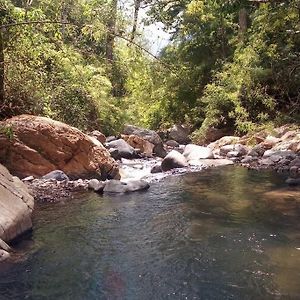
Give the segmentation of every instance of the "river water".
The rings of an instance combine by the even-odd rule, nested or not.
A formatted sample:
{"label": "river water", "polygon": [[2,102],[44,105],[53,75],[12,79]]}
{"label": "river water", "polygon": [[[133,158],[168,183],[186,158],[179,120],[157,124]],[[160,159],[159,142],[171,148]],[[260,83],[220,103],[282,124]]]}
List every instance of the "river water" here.
{"label": "river water", "polygon": [[23,242],[16,245],[19,261],[0,266],[0,299],[139,299],[300,299],[300,190],[287,189],[284,184],[284,177],[274,173],[250,171],[240,167],[227,167],[202,172],[170,177],[152,185],[148,191],[122,195],[99,196],[93,193],[85,193],[65,203],[40,205],[34,217],[34,231]]}

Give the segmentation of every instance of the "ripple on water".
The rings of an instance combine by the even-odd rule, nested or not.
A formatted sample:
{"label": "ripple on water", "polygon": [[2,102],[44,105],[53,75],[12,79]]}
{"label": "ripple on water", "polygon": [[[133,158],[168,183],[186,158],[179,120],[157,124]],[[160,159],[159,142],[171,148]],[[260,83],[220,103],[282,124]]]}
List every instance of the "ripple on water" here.
{"label": "ripple on water", "polygon": [[0,299],[139,299],[296,299],[300,298],[299,276],[300,272],[300,257],[299,212],[297,204],[297,194],[293,194],[295,199],[285,206],[286,201],[279,196],[284,185],[284,178],[276,174],[266,172],[260,173],[240,168],[230,167],[166,178],[161,182],[152,184],[148,192],[133,193],[126,195],[104,196],[88,193],[69,203],[41,206],[35,216],[33,234],[24,242],[18,245],[19,252],[26,248],[27,254],[22,261],[0,268]]}

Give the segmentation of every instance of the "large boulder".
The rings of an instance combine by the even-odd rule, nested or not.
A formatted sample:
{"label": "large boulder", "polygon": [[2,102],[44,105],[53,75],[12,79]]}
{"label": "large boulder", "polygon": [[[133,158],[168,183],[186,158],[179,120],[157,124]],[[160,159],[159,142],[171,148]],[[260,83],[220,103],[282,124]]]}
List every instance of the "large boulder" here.
{"label": "large boulder", "polygon": [[162,158],[167,154],[163,146],[163,144],[162,140],[158,134],[155,131],[137,127],[132,125],[126,125],[123,132],[126,135],[135,135],[140,137],[148,141],[154,145],[153,153]]}
{"label": "large boulder", "polygon": [[28,230],[32,228],[31,216],[34,206],[34,201],[33,197],[29,195],[27,188],[23,182],[18,178],[12,176],[9,172],[4,166],[0,164],[0,242],[0,248],[4,248],[4,250],[8,250],[3,246],[2,240],[5,242],[9,242]]}
{"label": "large boulder", "polygon": [[182,125],[173,125],[169,130],[169,139],[174,140],[180,144],[187,144],[191,141],[189,137],[190,132],[189,128]]}
{"label": "large boulder", "polygon": [[61,170],[67,174],[70,178],[100,178],[102,179],[119,177],[118,168],[117,164],[100,142],[92,138],[75,128],[60,122],[48,118],[28,115],[20,115],[7,120],[0,123],[0,127],[5,128],[0,135],[0,161],[9,169],[11,173],[20,177],[24,177],[32,175],[39,177],[55,170]]}
{"label": "large boulder", "polygon": [[196,145],[192,144],[188,144],[185,148],[183,154],[184,156],[190,164],[190,161],[195,161],[203,159],[210,159],[214,158],[214,156],[212,151],[210,148]]}
{"label": "large boulder", "polygon": [[170,151],[168,154],[163,160],[161,164],[161,168],[163,171],[167,171],[172,169],[177,168],[187,167],[188,165],[186,158],[180,153],[178,151],[174,150]]}
{"label": "large boulder", "polygon": [[116,154],[114,154],[114,157],[118,159],[125,158],[129,158],[127,159],[133,158],[137,156],[137,154],[134,148],[128,144],[125,140],[121,139],[118,139],[105,144],[108,149],[112,149],[117,150]]}
{"label": "large boulder", "polygon": [[154,144],[153,144],[146,140],[136,135],[122,135],[122,138],[132,147],[136,149],[139,149],[141,153],[145,154],[144,155],[149,157],[152,156],[154,147]]}

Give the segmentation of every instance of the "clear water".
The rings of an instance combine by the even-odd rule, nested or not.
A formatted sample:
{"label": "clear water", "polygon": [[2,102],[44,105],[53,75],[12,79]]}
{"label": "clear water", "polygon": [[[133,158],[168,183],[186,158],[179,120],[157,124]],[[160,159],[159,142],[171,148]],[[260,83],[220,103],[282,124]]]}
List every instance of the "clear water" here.
{"label": "clear water", "polygon": [[33,234],[18,246],[20,258],[18,262],[5,264],[0,267],[0,299],[189,299],[300,299],[300,190],[287,190],[284,184],[284,177],[272,173],[258,172],[235,167],[227,167],[203,172],[168,178],[162,182],[153,184],[149,191],[124,195],[102,197],[92,193],[87,193],[66,203],[41,205],[35,215]]}

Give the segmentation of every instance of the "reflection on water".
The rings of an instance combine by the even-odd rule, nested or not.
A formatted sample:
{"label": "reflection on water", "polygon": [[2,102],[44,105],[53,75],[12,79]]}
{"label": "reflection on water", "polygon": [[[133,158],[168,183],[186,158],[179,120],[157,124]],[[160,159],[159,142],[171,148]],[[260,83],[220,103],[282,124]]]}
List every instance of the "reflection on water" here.
{"label": "reflection on water", "polygon": [[257,172],[235,167],[228,168],[211,170],[200,173],[168,178],[162,182],[153,184],[148,192],[117,196],[101,197],[93,193],[85,194],[69,203],[41,206],[35,217],[33,235],[18,246],[20,254],[27,253],[19,262],[0,266],[0,299],[222,299],[300,299],[300,191],[287,189],[284,185],[284,178],[272,173]]}

